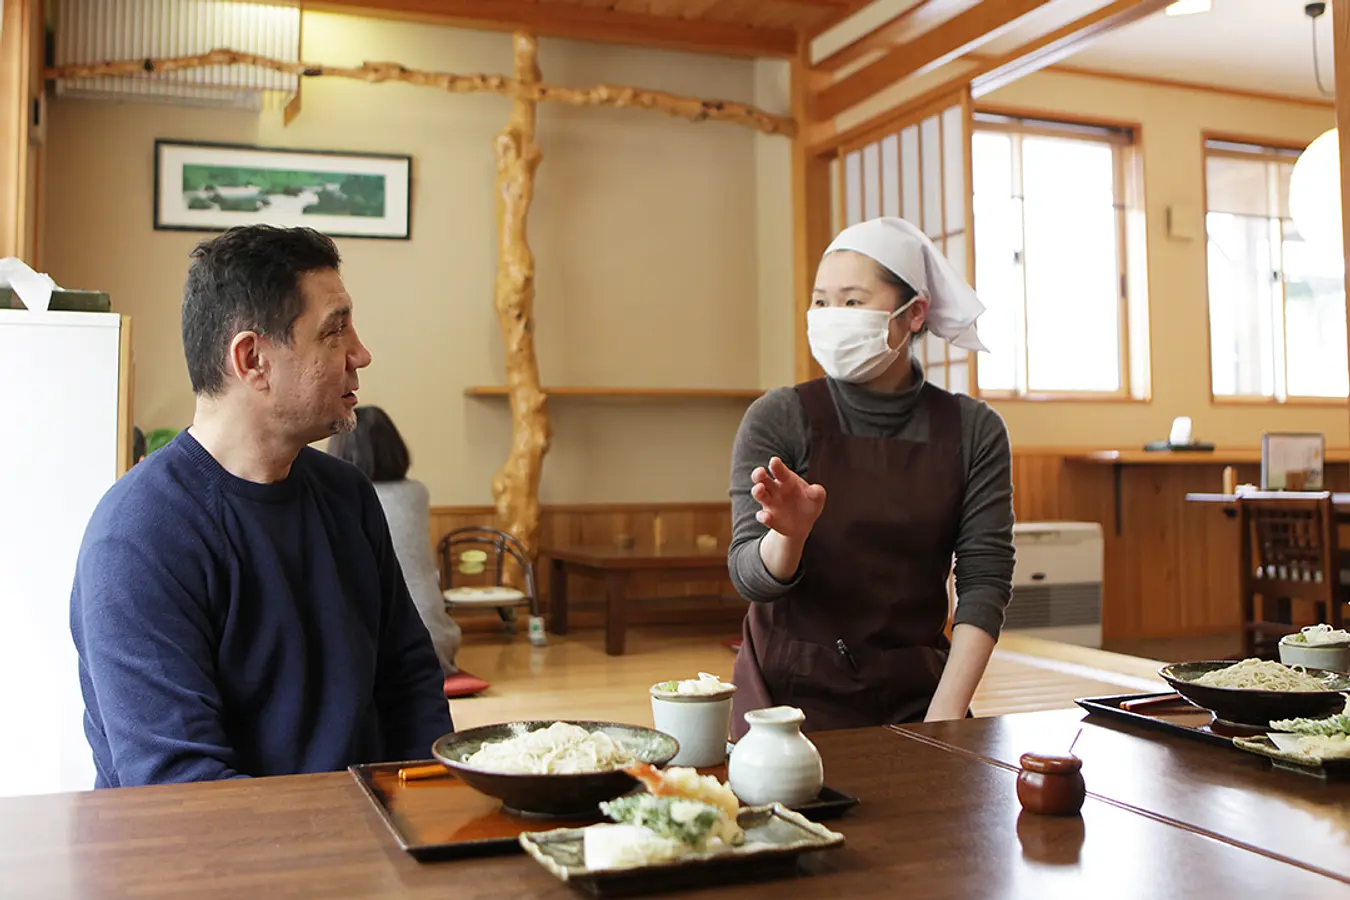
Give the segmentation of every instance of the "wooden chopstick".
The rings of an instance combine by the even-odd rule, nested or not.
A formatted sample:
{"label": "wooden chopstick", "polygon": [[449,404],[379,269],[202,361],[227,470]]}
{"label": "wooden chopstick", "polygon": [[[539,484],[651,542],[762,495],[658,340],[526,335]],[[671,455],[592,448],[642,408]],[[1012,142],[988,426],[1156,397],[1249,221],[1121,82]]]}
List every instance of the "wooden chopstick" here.
{"label": "wooden chopstick", "polygon": [[400,769],[398,774],[401,782],[443,777],[450,775],[450,771],[440,764],[434,764]]}
{"label": "wooden chopstick", "polygon": [[1120,709],[1127,711],[1135,711],[1141,708],[1174,704],[1185,701],[1179,694],[1174,692],[1155,697],[1137,699],[1120,703]]}

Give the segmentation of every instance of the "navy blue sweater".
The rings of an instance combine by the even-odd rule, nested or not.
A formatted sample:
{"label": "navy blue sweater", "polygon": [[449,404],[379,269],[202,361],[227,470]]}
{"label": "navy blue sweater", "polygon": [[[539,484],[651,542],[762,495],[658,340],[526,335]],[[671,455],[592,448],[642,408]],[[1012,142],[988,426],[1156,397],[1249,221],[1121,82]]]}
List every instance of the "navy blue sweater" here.
{"label": "navy blue sweater", "polygon": [[283,482],[259,485],[228,474],[186,431],[128,472],[103,497],[87,526],[77,564],[71,602],[71,623],[86,709],[85,729],[97,767],[96,788],[340,770],[349,764],[428,757],[433,740],[452,729],[438,657],[406,588],[380,504],[370,482],[349,464],[306,447]]}

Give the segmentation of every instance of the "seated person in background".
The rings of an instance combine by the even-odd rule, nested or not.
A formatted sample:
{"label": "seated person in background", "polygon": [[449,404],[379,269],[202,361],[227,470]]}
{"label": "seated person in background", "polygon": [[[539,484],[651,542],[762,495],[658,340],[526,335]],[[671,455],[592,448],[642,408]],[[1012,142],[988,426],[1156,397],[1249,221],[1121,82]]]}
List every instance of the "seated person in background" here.
{"label": "seated person in background", "polygon": [[141,461],[146,455],[146,440],[142,430],[137,426],[133,426],[133,441],[131,465],[135,465]]}
{"label": "seated person in background", "polygon": [[414,603],[430,635],[446,677],[459,673],[454,659],[461,643],[461,629],[448,614],[431,546],[429,492],[421,482],[407,477],[410,461],[409,451],[394,423],[379,406],[360,406],[355,409],[356,426],[353,431],[332,436],[327,445],[329,453],[352,464],[372,481],[390,527],[395,550]]}
{"label": "seated person in background", "polygon": [[353,303],[339,274],[340,253],[330,239],[310,229],[251,226],[229,230],[193,251],[182,307],[182,340],[197,407],[191,426],[120,479],[101,500],[85,531],[71,594],[71,623],[86,709],[85,728],[96,766],[96,788],[341,770],[350,764],[426,757],[434,739],[453,729],[435,651],[408,593],[380,503],[370,482],[351,466],[307,445],[355,426],[357,372],[372,360],[352,325]]}

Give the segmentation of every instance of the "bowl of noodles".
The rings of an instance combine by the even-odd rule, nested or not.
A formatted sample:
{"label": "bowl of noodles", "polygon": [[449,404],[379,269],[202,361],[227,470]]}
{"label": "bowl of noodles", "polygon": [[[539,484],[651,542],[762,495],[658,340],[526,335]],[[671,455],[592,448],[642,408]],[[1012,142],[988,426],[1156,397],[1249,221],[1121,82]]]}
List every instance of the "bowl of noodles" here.
{"label": "bowl of noodles", "polygon": [[467,784],[486,795],[501,799],[506,812],[529,816],[570,817],[598,816],[599,804],[633,791],[639,783],[623,769],[638,762],[663,767],[677,755],[680,746],[674,737],[653,729],[620,723],[585,721],[523,721],[489,725],[445,735],[432,744],[432,755]]}
{"label": "bowl of noodles", "polygon": [[1158,673],[1174,690],[1194,705],[1212,712],[1217,718],[1233,724],[1267,727],[1270,720],[1292,718],[1319,718],[1335,714],[1346,705],[1346,692],[1350,692],[1350,676],[1322,669],[1286,665],[1276,662],[1251,658],[1235,662],[1231,660],[1184,662],[1163,666]]}

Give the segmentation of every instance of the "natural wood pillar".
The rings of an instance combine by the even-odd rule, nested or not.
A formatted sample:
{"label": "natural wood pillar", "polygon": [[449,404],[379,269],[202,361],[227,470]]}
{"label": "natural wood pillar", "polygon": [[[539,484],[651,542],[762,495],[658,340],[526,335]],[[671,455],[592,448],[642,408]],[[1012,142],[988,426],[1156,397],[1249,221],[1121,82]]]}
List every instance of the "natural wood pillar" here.
{"label": "natural wood pillar", "polygon": [[0,257],[17,256],[37,266],[37,237],[38,149],[32,141],[32,119],[34,103],[40,99],[42,86],[43,17],[41,0],[0,0]]}
{"label": "natural wood pillar", "polygon": [[[1336,113],[1340,162],[1340,192],[1344,254],[1345,263],[1350,264],[1350,227],[1347,223],[1347,218],[1350,214],[1350,139],[1346,139],[1350,131],[1350,0],[1332,0],[1332,24],[1334,39],[1334,85],[1336,100]],[[1348,336],[1350,340],[1350,268],[1346,268]]]}
{"label": "natural wood pillar", "polygon": [[[532,555],[537,552],[540,517],[539,490],[543,460],[549,448],[551,434],[545,395],[541,389],[534,343],[534,258],[527,241],[527,221],[541,152],[535,140],[536,101],[517,97],[512,101],[512,113],[506,129],[496,138],[498,258],[497,277],[494,300],[505,348],[506,376],[513,422],[510,453],[491,484],[499,527],[517,537]],[[519,33],[514,36],[515,78],[523,83],[537,83],[540,79],[535,36]]]}
{"label": "natural wood pillar", "polygon": [[366,62],[354,68],[304,62],[289,62],[227,49],[217,49],[201,54],[179,57],[106,61],[47,68],[44,75],[52,79],[81,79],[169,73],[216,66],[247,65],[309,78],[348,78],[373,83],[395,82],[436,88],[451,93],[493,93],[518,100],[561,103],[579,107],[596,106],[653,110],[690,121],[722,121],[749,127],[768,134],[794,135],[797,127],[791,118],[770,114],[751,105],[730,101],[680,96],[660,91],[617,85],[598,85],[575,88],[485,74],[468,75],[412,69],[394,62]]}
{"label": "natural wood pillar", "polygon": [[829,159],[811,153],[810,142],[818,131],[808,117],[807,104],[813,86],[812,79],[821,77],[819,73],[812,72],[809,65],[809,42],[803,39],[791,70],[791,113],[798,125],[792,148],[792,197],[794,224],[794,290],[793,307],[796,313],[794,359],[794,373],[799,382],[822,376],[823,372],[811,355],[806,333],[806,317],[818,262],[832,237]]}

